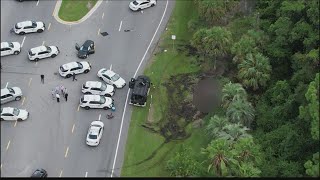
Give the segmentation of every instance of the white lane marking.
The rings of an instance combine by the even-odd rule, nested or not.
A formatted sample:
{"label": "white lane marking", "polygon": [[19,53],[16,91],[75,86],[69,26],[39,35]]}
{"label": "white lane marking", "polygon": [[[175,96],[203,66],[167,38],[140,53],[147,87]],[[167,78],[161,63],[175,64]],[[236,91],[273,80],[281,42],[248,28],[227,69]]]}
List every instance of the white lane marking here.
{"label": "white lane marking", "polygon": [[[122,116],[120,128],[117,144],[116,149],[114,160],[112,168],[111,176],[109,177],[113,177],[114,170],[117,157],[118,150],[121,137],[121,135],[123,124],[125,114],[126,110],[126,108],[128,100],[130,89],[129,89],[127,93],[126,101],[125,104]],[[143,62],[146,55],[157,33],[165,15],[167,8],[168,4],[168,0],[167,0],[165,9],[161,19],[157,28],[150,42],[144,55],[141,60],[139,65],[133,77],[135,77],[142,63]]]}
{"label": "white lane marking", "polygon": [[1,170],[2,168],[2,162],[1,164]]}
{"label": "white lane marking", "polygon": [[67,147],[65,154],[65,159],[67,157],[69,149],[69,147]]}
{"label": "white lane marking", "polygon": [[101,34],[100,33],[100,29],[99,27],[97,35]]}
{"label": "white lane marking", "polygon": [[7,145],[6,149],[7,151],[10,145],[11,142],[10,139]]}
{"label": "white lane marking", "polygon": [[44,45],[45,41],[43,41],[42,46]]}
{"label": "white lane marking", "polygon": [[16,119],[14,126],[15,127],[16,127],[17,121]]}
{"label": "white lane marking", "polygon": [[112,63],[110,66],[110,70],[112,70]]}
{"label": "white lane marking", "polygon": [[7,88],[9,83],[10,82],[7,82],[5,87]]}
{"label": "white lane marking", "polygon": [[105,2],[108,3],[108,0]]}
{"label": "white lane marking", "polygon": [[72,134],[74,132],[75,124],[73,124],[72,130]]}
{"label": "white lane marking", "polygon": [[120,22],[119,31],[121,31],[122,21]]}
{"label": "white lane marking", "polygon": [[80,105],[78,105],[78,107],[77,111],[79,111]]}
{"label": "white lane marking", "polygon": [[59,176],[60,178],[62,176],[63,170],[61,170]]}
{"label": "white lane marking", "polygon": [[35,65],[37,65],[38,61],[36,61]]}
{"label": "white lane marking", "polygon": [[29,85],[30,87],[32,79],[33,78],[30,78],[28,86]]}
{"label": "white lane marking", "polygon": [[98,118],[100,122],[101,117],[101,114],[99,114],[99,118]]}
{"label": "white lane marking", "polygon": [[38,0],[36,6],[38,6],[39,2],[39,0]]}
{"label": "white lane marking", "polygon": [[25,97],[24,97],[21,105],[23,105],[25,100]]}
{"label": "white lane marking", "polygon": [[104,12],[102,15],[102,20],[104,17]]}
{"label": "white lane marking", "polygon": [[88,173],[87,171],[85,174],[85,177],[87,177]]}
{"label": "white lane marking", "polygon": [[51,26],[51,23],[49,23],[47,30],[49,30]]}
{"label": "white lane marking", "polygon": [[21,44],[21,46],[22,48],[26,37],[25,35]]}

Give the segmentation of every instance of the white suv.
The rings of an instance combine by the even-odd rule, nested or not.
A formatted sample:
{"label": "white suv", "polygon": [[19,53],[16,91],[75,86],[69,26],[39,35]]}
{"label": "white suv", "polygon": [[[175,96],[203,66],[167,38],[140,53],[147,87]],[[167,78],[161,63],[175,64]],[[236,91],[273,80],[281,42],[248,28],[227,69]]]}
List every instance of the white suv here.
{"label": "white suv", "polygon": [[64,64],[59,67],[59,73],[62,77],[69,78],[73,75],[73,73],[77,74],[84,73],[88,73],[91,69],[91,64],[89,62],[85,61],[78,62],[76,61],[74,62],[72,62]]}
{"label": "white suv", "polygon": [[49,58],[47,57],[52,57],[52,58],[56,57],[59,53],[60,52],[58,47],[56,46],[39,46],[34,48],[33,48],[29,50],[28,54],[29,60],[33,61],[38,61],[40,59]]}
{"label": "white suv", "polygon": [[2,104],[15,100],[17,101],[21,99],[22,95],[22,92],[20,88],[19,87],[15,87],[7,88],[8,87],[1,89],[1,104]]}
{"label": "white suv", "polygon": [[105,97],[101,95],[83,95],[80,100],[80,107],[82,107],[86,109],[87,110],[91,108],[101,108],[106,109],[104,110],[111,109],[114,105],[114,100],[109,97]]}
{"label": "white suv", "polygon": [[20,53],[21,51],[21,46],[19,42],[1,42],[1,56],[11,55],[14,54],[16,55]]}
{"label": "white suv", "polygon": [[102,83],[98,81],[87,81],[86,83],[82,85],[82,91],[85,95],[86,94],[103,95],[109,97],[113,96],[115,91],[115,88],[113,86],[103,83]]}
{"label": "white suv", "polygon": [[136,1],[132,1],[129,5],[129,8],[134,11],[136,11],[141,10],[146,8],[155,6],[156,4],[156,0],[134,0]]}
{"label": "white suv", "polygon": [[13,31],[17,34],[22,35],[26,33],[31,33],[36,32],[40,33],[44,31],[45,29],[45,24],[41,21],[22,21],[24,22],[20,22],[16,23],[13,29]]}

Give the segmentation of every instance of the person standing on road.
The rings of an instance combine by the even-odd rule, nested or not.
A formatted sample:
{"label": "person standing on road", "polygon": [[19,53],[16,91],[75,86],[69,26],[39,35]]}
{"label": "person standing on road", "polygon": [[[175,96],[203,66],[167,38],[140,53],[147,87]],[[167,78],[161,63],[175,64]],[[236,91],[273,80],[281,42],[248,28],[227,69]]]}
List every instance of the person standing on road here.
{"label": "person standing on road", "polygon": [[59,93],[56,93],[57,102],[59,103],[60,102],[59,99],[60,101],[60,97]]}
{"label": "person standing on road", "polygon": [[64,96],[66,101],[67,103],[68,94],[66,91]]}
{"label": "person standing on road", "polygon": [[75,73],[73,73],[73,81],[77,80],[76,81],[78,80],[75,78]]}
{"label": "person standing on road", "polygon": [[64,97],[64,91],[65,87],[62,85],[60,85],[59,89],[60,91],[60,95],[61,93]]}
{"label": "person standing on road", "polygon": [[41,81],[44,85],[44,76],[45,75],[41,74]]}

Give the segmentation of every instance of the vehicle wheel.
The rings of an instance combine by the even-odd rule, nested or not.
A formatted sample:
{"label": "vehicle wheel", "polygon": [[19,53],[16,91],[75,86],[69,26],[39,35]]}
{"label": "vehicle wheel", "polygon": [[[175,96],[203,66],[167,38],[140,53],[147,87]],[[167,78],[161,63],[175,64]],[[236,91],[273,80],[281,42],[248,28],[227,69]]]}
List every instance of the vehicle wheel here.
{"label": "vehicle wheel", "polygon": [[51,57],[52,58],[56,57],[57,55],[56,54],[52,54]]}
{"label": "vehicle wheel", "polygon": [[109,107],[105,107],[102,109],[107,110],[109,109]]}
{"label": "vehicle wheel", "polygon": [[116,88],[117,88],[116,85],[113,84],[113,87]]}
{"label": "vehicle wheel", "polygon": [[39,59],[40,58],[36,58],[35,61],[37,62]]}
{"label": "vehicle wheel", "polygon": [[65,78],[70,78],[71,76],[71,74],[69,74],[65,76],[67,77]]}
{"label": "vehicle wheel", "polygon": [[43,31],[44,30],[40,29],[36,31],[39,33],[42,33]]}
{"label": "vehicle wheel", "polygon": [[18,119],[16,120],[18,121],[22,121],[22,119],[20,118]]}
{"label": "vehicle wheel", "polygon": [[87,106],[86,105],[85,109],[88,110],[91,108]]}
{"label": "vehicle wheel", "polygon": [[155,4],[152,4],[151,7],[155,6]]}
{"label": "vehicle wheel", "polygon": [[83,94],[93,94],[90,92],[86,92]]}
{"label": "vehicle wheel", "polygon": [[1,118],[1,122],[2,121],[5,119]]}
{"label": "vehicle wheel", "polygon": [[140,11],[141,9],[142,8],[138,8],[137,11]]}
{"label": "vehicle wheel", "polygon": [[103,80],[103,78],[101,77],[98,78],[101,80]]}
{"label": "vehicle wheel", "polygon": [[14,54],[14,55],[18,55],[20,52],[19,51],[15,51]]}
{"label": "vehicle wheel", "polygon": [[14,99],[17,101],[21,99],[21,96],[19,96]]}
{"label": "vehicle wheel", "polygon": [[20,32],[19,35],[24,35],[26,33],[24,32]]}
{"label": "vehicle wheel", "polygon": [[109,94],[105,94],[106,97],[111,97],[111,95]]}
{"label": "vehicle wheel", "polygon": [[91,53],[94,54],[96,52],[94,51]]}
{"label": "vehicle wheel", "polygon": [[84,72],[84,73],[88,73],[89,71],[87,68]]}

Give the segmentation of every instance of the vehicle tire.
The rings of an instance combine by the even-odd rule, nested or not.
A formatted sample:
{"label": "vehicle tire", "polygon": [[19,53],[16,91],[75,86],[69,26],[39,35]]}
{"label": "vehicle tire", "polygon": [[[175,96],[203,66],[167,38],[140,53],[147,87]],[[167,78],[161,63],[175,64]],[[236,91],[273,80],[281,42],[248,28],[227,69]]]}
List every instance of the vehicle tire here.
{"label": "vehicle tire", "polygon": [[89,71],[87,68],[84,72],[84,73],[88,73]]}
{"label": "vehicle tire", "polygon": [[107,107],[102,108],[105,110],[108,110],[110,108],[106,106]]}
{"label": "vehicle tire", "polygon": [[117,88],[116,85],[113,84],[113,87],[116,89]]}
{"label": "vehicle tire", "polygon": [[22,119],[20,118],[18,119],[16,120],[18,121],[22,121]]}
{"label": "vehicle tire", "polygon": [[26,33],[24,32],[20,32],[19,35],[24,35]]}
{"label": "vehicle tire", "polygon": [[1,122],[2,121],[5,119],[1,118]]}
{"label": "vehicle tire", "polygon": [[44,31],[42,29],[38,29],[37,31],[38,33],[42,33]]}
{"label": "vehicle tire", "polygon": [[101,80],[103,80],[103,78],[101,77],[98,78]]}
{"label": "vehicle tire", "polygon": [[94,51],[91,53],[94,54],[96,52]]}
{"label": "vehicle tire", "polygon": [[111,95],[109,94],[105,94],[106,97],[111,97]]}
{"label": "vehicle tire", "polygon": [[19,101],[21,98],[21,96],[19,96],[14,99],[17,101]]}
{"label": "vehicle tire", "polygon": [[93,94],[90,92],[86,92],[83,94]]}
{"label": "vehicle tire", "polygon": [[14,55],[18,55],[20,52],[21,51],[16,51],[15,50]]}
{"label": "vehicle tire", "polygon": [[138,8],[137,11],[140,11],[141,9],[142,8]]}
{"label": "vehicle tire", "polygon": [[56,54],[52,54],[51,57],[52,58],[56,57],[57,55]]}
{"label": "vehicle tire", "polygon": [[70,78],[71,76],[71,74],[67,74],[66,77],[66,78]]}
{"label": "vehicle tire", "polygon": [[88,110],[91,108],[87,106],[86,107],[85,105],[85,109]]}
{"label": "vehicle tire", "polygon": [[155,4],[152,4],[151,7],[155,6]]}
{"label": "vehicle tire", "polygon": [[36,58],[35,61],[37,62],[39,59],[40,58]]}

